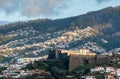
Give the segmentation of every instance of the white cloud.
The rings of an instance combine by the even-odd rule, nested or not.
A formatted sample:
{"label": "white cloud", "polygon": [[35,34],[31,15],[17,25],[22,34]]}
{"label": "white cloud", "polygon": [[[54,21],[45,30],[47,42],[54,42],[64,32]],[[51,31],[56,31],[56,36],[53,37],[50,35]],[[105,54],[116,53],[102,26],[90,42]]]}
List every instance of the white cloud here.
{"label": "white cloud", "polygon": [[17,11],[21,13],[21,15],[32,17],[43,15],[47,16],[52,15],[57,15],[58,11],[63,8],[64,8],[65,4],[64,6],[65,3],[67,6],[67,1],[69,0],[0,0],[0,10],[5,12],[7,14],[11,14]]}

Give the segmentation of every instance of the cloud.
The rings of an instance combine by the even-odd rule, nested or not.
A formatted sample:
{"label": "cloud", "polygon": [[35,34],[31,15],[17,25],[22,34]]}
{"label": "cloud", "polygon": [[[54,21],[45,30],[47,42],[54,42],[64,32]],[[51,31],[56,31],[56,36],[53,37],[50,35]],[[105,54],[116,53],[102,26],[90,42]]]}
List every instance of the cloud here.
{"label": "cloud", "polygon": [[45,16],[49,16],[56,15],[58,14],[60,10],[64,9],[66,7],[67,3],[68,0],[0,0],[0,11],[2,11],[6,13],[7,14],[13,14],[15,12],[20,12],[21,15],[29,17],[33,17],[42,15]]}
{"label": "cloud", "polygon": [[[18,4],[16,0],[0,0],[0,11],[3,11],[7,13],[12,13],[12,12],[17,10],[18,6],[17,4]],[[15,3],[15,4],[14,5],[14,3]]]}
{"label": "cloud", "polygon": [[96,0],[97,3],[100,4],[104,2],[108,2],[112,0]]}

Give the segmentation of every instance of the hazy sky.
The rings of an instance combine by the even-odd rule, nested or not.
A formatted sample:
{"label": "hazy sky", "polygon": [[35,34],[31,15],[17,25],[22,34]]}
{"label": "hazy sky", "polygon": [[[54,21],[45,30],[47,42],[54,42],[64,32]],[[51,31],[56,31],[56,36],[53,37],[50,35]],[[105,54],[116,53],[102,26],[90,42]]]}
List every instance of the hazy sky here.
{"label": "hazy sky", "polygon": [[17,21],[23,21],[32,19],[36,19],[51,18],[51,19],[62,18],[74,16],[86,13],[86,12],[99,10],[106,7],[111,6],[119,6],[120,4],[120,0],[0,0],[0,21],[8,21],[12,22]]}

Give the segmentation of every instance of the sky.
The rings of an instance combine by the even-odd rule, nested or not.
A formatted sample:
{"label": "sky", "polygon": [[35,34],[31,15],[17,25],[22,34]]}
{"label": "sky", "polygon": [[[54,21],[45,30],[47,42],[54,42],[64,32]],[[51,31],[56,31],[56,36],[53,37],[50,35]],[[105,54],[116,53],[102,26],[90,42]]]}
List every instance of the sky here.
{"label": "sky", "polygon": [[0,22],[9,21],[9,22],[24,21],[38,19],[42,19],[46,18],[53,19],[64,18],[74,16],[81,15],[91,11],[94,11],[102,9],[106,7],[113,6],[113,7],[116,6],[120,6],[120,0],[0,0]]}

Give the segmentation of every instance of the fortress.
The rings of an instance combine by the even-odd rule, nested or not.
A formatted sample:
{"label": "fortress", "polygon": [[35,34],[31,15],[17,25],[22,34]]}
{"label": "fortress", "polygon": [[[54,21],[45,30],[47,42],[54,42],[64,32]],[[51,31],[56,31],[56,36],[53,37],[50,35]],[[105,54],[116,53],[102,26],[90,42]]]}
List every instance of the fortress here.
{"label": "fortress", "polygon": [[89,50],[85,48],[82,49],[78,50],[80,51],[70,50],[61,50],[61,52],[62,54],[67,53],[68,56],[73,55],[80,55],[87,56],[85,55],[94,56],[97,54],[89,51],[91,50]]}
{"label": "fortress", "polygon": [[110,61],[110,57],[105,55],[98,55],[95,53],[90,51],[89,49],[84,48],[77,51],[75,50],[65,50],[59,49],[49,50],[48,60],[49,59],[55,59],[64,58],[68,58],[69,60],[69,71],[71,71],[83,64],[85,63],[90,64],[95,64],[96,62],[102,64],[111,62]]}

